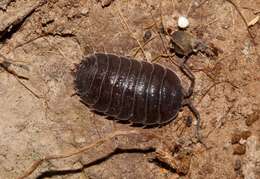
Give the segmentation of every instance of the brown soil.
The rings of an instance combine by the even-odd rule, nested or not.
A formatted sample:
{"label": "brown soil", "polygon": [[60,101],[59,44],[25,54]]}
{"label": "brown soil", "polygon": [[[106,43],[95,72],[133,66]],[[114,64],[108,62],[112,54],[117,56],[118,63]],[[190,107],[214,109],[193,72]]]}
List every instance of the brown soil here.
{"label": "brown soil", "polygon": [[[1,54],[10,60],[0,58],[0,79],[0,178],[16,178],[22,175],[35,160],[51,154],[63,154],[92,143],[118,130],[133,130],[141,131],[143,135],[127,135],[116,137],[97,147],[80,154],[64,159],[51,160],[42,164],[28,178],[138,178],[244,178],[252,179],[260,177],[260,66],[260,44],[254,44],[237,9],[227,0],[214,1],[194,0],[183,1],[177,0],[151,0],[137,1],[101,0],[97,1],[83,0],[51,0],[47,1],[33,0],[1,0],[0,5],[0,26]],[[201,131],[206,148],[199,143],[194,143],[195,121],[191,127],[186,127],[185,120],[192,113],[184,107],[175,121],[159,128],[145,129],[115,122],[92,112],[80,102],[78,97],[74,95],[72,70],[75,64],[80,62],[83,56],[95,52],[108,52],[140,59],[151,61],[160,54],[165,54],[169,46],[170,38],[162,33],[162,40],[158,32],[162,31],[162,27],[167,30],[176,31],[176,22],[179,15],[185,15],[189,11],[190,25],[188,31],[208,44],[214,45],[220,54],[212,59],[201,53],[192,55],[188,63],[196,77],[195,91],[192,97],[194,104],[199,111],[202,119],[202,127]],[[248,22],[260,15],[260,0],[233,0]],[[169,58],[158,58],[156,62],[175,70],[183,80],[184,87],[190,83]],[[256,43],[260,43],[260,20],[249,29]],[[156,134],[161,138],[146,137],[144,132]],[[150,41],[144,42],[151,35]],[[143,52],[140,48],[139,42],[143,47]],[[177,57],[172,59],[178,61]]]}

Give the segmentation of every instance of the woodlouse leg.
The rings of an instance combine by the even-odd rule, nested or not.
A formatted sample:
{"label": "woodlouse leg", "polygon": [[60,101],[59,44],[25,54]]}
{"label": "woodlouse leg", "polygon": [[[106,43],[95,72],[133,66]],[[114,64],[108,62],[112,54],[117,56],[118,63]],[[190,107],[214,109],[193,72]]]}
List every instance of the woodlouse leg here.
{"label": "woodlouse leg", "polygon": [[187,60],[186,58],[181,64],[180,67],[181,71],[191,80],[190,88],[189,86],[188,91],[185,92],[185,98],[187,98],[191,96],[193,92],[195,84],[195,77],[190,69],[185,63]]}
{"label": "woodlouse leg", "polygon": [[181,104],[184,106],[188,106],[188,107],[196,118],[197,122],[196,127],[196,136],[198,140],[198,142],[202,143],[201,140],[200,131],[199,133],[200,127],[200,115],[198,111],[194,106],[190,100],[191,99],[184,99],[183,103]]}

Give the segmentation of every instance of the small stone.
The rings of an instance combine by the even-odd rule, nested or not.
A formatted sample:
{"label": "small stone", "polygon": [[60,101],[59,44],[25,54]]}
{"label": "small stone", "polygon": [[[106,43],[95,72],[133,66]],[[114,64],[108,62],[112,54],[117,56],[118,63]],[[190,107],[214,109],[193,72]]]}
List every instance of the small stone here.
{"label": "small stone", "polygon": [[223,27],[221,28],[226,30],[230,28],[230,25],[225,24],[225,25],[220,26]]}
{"label": "small stone", "polygon": [[231,143],[234,144],[239,143],[241,139],[247,140],[247,138],[251,136],[252,132],[251,134],[251,131],[243,131],[241,132],[237,132],[233,133],[232,137],[231,138]]}
{"label": "small stone", "polygon": [[179,179],[181,177],[177,174],[173,173],[169,178],[170,179]]}
{"label": "small stone", "polygon": [[145,57],[148,62],[151,62],[152,60],[152,55],[149,51],[145,51]]}
{"label": "small stone", "polygon": [[189,171],[190,167],[191,157],[191,155],[183,154],[181,154],[177,156],[176,159],[178,160],[178,164],[176,169],[176,173],[178,173],[180,175],[187,175]]}
{"label": "small stone", "polygon": [[182,145],[177,143],[175,143],[171,151],[172,153],[173,154],[178,153],[181,149]]}
{"label": "small stone", "polygon": [[246,141],[248,140],[242,139],[240,139],[239,144],[246,144]]}
{"label": "small stone", "polygon": [[239,144],[235,144],[234,146],[233,144],[233,154],[236,155],[241,155],[245,154],[246,150],[246,146],[244,145]]}
{"label": "small stone", "polygon": [[83,8],[82,8],[80,12],[81,12],[81,14],[85,16],[89,14],[89,8],[85,7]]}
{"label": "small stone", "polygon": [[180,16],[178,19],[178,27],[184,29],[188,27],[189,25],[189,19],[188,21],[187,17],[183,16]]}
{"label": "small stone", "polygon": [[103,8],[106,7],[107,7],[115,0],[102,0],[101,3]]}
{"label": "small stone", "polygon": [[147,30],[147,32],[146,30],[143,37],[143,41],[146,42],[152,37],[152,33],[151,30]]}
{"label": "small stone", "polygon": [[241,136],[239,132],[236,132],[232,134],[231,140],[231,144],[234,144],[239,143],[239,142],[241,138]]}
{"label": "small stone", "polygon": [[216,39],[221,41],[225,41],[226,39],[224,36],[218,35],[217,34]]}
{"label": "small stone", "polygon": [[195,7],[198,7],[202,4],[199,4],[199,3],[195,1],[194,4]]}
{"label": "small stone", "polygon": [[245,122],[247,126],[250,126],[260,118],[260,111],[256,111],[254,112],[250,115],[248,117]]}
{"label": "small stone", "polygon": [[83,137],[76,137],[75,140],[76,143],[81,144],[86,142],[86,139]]}
{"label": "small stone", "polygon": [[251,136],[252,134],[252,132],[250,131],[242,131],[241,134],[242,139],[247,140],[247,138]]}
{"label": "small stone", "polygon": [[[187,127],[191,127],[192,125],[193,120],[191,116],[189,116],[185,119],[185,123]],[[197,124],[196,123],[196,125],[197,125]]]}
{"label": "small stone", "polygon": [[236,171],[241,169],[241,161],[238,159],[237,159],[234,164],[234,170],[236,170]]}

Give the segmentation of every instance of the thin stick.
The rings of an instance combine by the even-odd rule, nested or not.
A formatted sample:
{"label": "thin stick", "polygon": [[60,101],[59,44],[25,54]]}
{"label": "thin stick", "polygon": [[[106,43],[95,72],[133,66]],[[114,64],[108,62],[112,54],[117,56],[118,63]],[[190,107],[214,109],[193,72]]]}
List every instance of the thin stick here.
{"label": "thin stick", "polygon": [[242,19],[245,25],[249,35],[252,40],[252,41],[254,44],[255,46],[256,44],[254,37],[249,28],[247,22],[245,18],[241,12],[236,4],[231,0],[225,0],[228,2],[233,5],[236,10]]}
{"label": "thin stick", "polygon": [[[142,133],[142,132],[134,130],[122,131],[118,130],[120,131],[116,131],[101,139],[91,144],[85,146],[81,148],[68,153],[56,155],[52,155],[44,157],[34,162],[33,163],[30,168],[29,168],[19,177],[16,179],[23,179],[27,177],[33,173],[42,163],[51,160],[58,159],[62,159],[77,155],[85,152],[88,150],[99,146],[107,141],[108,141],[117,136],[124,135],[134,134],[138,134]],[[150,134],[146,133],[144,134],[148,135],[154,138],[160,138],[161,140],[161,137],[156,135],[157,134],[149,133]]]}
{"label": "thin stick", "polygon": [[12,66],[10,68],[10,64],[11,65],[15,65],[13,64],[8,61],[4,61],[2,64],[0,61],[0,67],[1,67],[7,72],[10,74],[11,74],[16,77],[20,79],[29,80],[29,78],[25,76],[21,75],[20,75],[17,73],[15,71],[12,67]]}
{"label": "thin stick", "polygon": [[[160,1],[160,10],[159,8],[160,12],[160,17],[161,23],[163,27],[164,31],[166,31],[167,35],[170,36],[170,34],[168,34],[167,30],[164,29],[163,19],[162,12],[162,4]],[[161,33],[160,32],[159,30],[158,33],[160,37],[163,47],[165,52],[163,53],[167,53],[167,49],[165,44]],[[155,19],[151,11],[150,11],[152,18],[155,23],[156,28],[159,29],[160,29],[157,24]]]}
{"label": "thin stick", "polygon": [[198,104],[201,103],[201,102],[206,95],[210,92],[212,88],[216,87],[218,85],[226,83],[237,89],[238,87],[233,84],[229,81],[217,81],[219,82],[215,82],[205,91],[207,92],[205,92],[200,96],[202,97],[198,100]]}
{"label": "thin stick", "polygon": [[[164,54],[161,55],[156,57],[157,58],[153,59],[153,61],[157,59],[158,58],[162,57],[166,57],[166,56],[170,58],[170,62],[175,65],[179,67],[179,66],[172,57],[172,55],[164,55],[167,54],[167,49],[165,44],[161,33],[159,31],[158,34],[162,43],[164,51]],[[159,28],[153,15],[151,11],[150,12],[151,16],[154,22],[156,28],[159,29]],[[160,19],[163,26],[162,11],[161,7],[162,8],[161,6],[161,2],[160,5]],[[168,36],[170,36],[170,33],[169,35],[167,31],[166,31]],[[146,3],[148,4],[147,1]]]}
{"label": "thin stick", "polygon": [[194,3],[194,0],[192,0],[189,5],[188,9],[185,15],[187,16],[185,17],[188,17]]}
{"label": "thin stick", "polygon": [[[158,36],[154,36],[154,37],[150,39],[143,44],[143,48],[144,47],[150,42],[156,38]],[[140,50],[142,50],[142,49],[140,46],[136,51],[133,56],[134,57],[137,55]]]}
{"label": "thin stick", "polygon": [[16,49],[28,44],[36,40],[48,35],[49,34],[42,34],[34,38],[30,39],[29,40],[19,44],[14,47],[14,49]]}
{"label": "thin stick", "polygon": [[197,8],[201,7],[203,5],[208,1],[210,0],[205,0],[202,2],[197,6],[195,7]]}
{"label": "thin stick", "polygon": [[11,65],[12,64],[11,61],[1,54],[0,53],[0,57],[1,57],[5,60],[1,60],[0,58],[0,66],[3,67],[4,70],[14,76],[15,78],[19,83],[20,84],[34,96],[38,99],[43,97],[41,97],[41,96],[37,94],[21,81],[21,79],[28,80],[29,80],[29,78],[18,74],[11,68],[10,68],[3,63],[7,63]]}
{"label": "thin stick", "polygon": [[130,28],[127,22],[123,16],[120,10],[119,9],[118,7],[117,11],[118,9],[119,16],[121,20],[121,23],[123,20],[123,22],[126,26],[128,30],[128,31],[131,35],[131,37],[135,39],[139,46],[143,54],[146,61],[147,61],[147,58],[143,47],[139,40],[133,35],[133,33]]}
{"label": "thin stick", "polygon": [[159,58],[169,58],[174,56],[176,55],[166,54],[161,54],[157,55],[154,59],[153,57],[152,62],[156,62]]}
{"label": "thin stick", "polygon": [[11,60],[5,57],[4,55],[0,54],[0,67],[1,67],[7,72],[21,79],[28,80],[29,80],[29,78],[25,76],[21,75],[20,76],[17,72],[16,74],[15,68],[14,70],[12,66],[16,65],[13,62],[13,60]]}
{"label": "thin stick", "polygon": [[34,96],[38,99],[43,98],[43,97],[37,94],[22,82],[19,78],[20,77],[14,76],[19,83],[27,90]]}

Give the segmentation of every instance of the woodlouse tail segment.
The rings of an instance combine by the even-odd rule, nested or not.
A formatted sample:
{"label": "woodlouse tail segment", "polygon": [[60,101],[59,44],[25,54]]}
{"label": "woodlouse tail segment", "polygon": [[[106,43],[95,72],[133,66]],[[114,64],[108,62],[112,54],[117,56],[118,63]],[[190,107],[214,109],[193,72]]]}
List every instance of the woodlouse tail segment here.
{"label": "woodlouse tail segment", "polygon": [[184,99],[183,103],[181,104],[184,106],[188,106],[188,107],[191,111],[195,117],[197,121],[196,128],[196,136],[198,140],[198,142],[202,143],[200,132],[200,122],[201,120],[199,112],[194,106],[190,100],[191,99]]}

